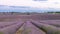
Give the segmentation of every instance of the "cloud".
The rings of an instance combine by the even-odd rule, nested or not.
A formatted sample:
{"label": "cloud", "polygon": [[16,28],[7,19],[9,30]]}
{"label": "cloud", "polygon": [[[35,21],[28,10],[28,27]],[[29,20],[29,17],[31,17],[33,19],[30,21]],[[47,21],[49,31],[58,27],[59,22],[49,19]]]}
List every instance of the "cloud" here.
{"label": "cloud", "polygon": [[46,0],[32,0],[35,1],[48,1]]}
{"label": "cloud", "polygon": [[[10,5],[15,6],[28,6],[41,8],[60,8],[60,0],[33,0],[35,1],[31,0],[0,0],[0,5],[7,5],[12,6]],[[44,2],[39,2],[39,1],[43,1]],[[37,3],[37,1],[38,1],[38,2]]]}

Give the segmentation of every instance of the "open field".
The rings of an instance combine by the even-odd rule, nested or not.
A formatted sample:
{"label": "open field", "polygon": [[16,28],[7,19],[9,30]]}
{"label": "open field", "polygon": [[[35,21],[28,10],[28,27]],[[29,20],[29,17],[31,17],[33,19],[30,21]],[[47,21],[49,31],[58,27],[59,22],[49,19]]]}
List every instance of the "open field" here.
{"label": "open field", "polygon": [[0,15],[0,34],[60,34],[60,14],[35,14],[25,15],[27,14],[23,15],[25,14],[19,15],[8,15],[4,14],[6,15]]}

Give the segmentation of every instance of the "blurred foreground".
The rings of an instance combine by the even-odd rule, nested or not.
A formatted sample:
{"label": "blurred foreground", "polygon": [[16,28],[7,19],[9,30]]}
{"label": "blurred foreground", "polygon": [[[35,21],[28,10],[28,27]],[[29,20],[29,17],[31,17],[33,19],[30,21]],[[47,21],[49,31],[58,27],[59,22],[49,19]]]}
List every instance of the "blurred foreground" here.
{"label": "blurred foreground", "polygon": [[28,13],[24,14],[25,13],[21,14],[23,13],[6,13],[4,14],[0,13],[0,34],[60,34],[60,14],[54,14],[48,13],[50,14],[46,13],[30,13],[32,14]]}

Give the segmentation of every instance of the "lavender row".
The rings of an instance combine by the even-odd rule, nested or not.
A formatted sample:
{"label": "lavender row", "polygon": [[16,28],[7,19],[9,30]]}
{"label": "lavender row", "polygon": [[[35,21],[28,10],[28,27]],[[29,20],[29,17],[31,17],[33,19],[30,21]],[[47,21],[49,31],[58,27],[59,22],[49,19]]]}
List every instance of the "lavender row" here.
{"label": "lavender row", "polygon": [[37,21],[34,21],[30,22],[38,28],[45,32],[47,33],[45,34],[60,34],[60,28],[58,28],[54,26],[46,24],[35,22]]}
{"label": "lavender row", "polygon": [[18,22],[0,22],[0,29],[6,27],[17,23]]}
{"label": "lavender row", "polygon": [[60,27],[60,20],[41,20],[40,23],[43,23],[51,25],[58,27]]}
{"label": "lavender row", "polygon": [[36,27],[31,23],[29,22],[31,21],[26,21],[22,27],[18,30],[16,34],[44,34],[46,33]]}
{"label": "lavender row", "polygon": [[8,27],[1,29],[0,28],[0,32],[3,32],[3,34],[15,34],[15,32],[24,24],[22,23],[18,22],[20,23],[18,23],[14,25],[12,25]]}

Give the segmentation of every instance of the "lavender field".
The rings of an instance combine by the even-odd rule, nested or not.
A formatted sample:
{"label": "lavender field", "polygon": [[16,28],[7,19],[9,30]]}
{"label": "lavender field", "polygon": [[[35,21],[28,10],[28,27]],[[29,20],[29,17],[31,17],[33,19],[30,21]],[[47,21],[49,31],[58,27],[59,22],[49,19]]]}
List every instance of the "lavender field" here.
{"label": "lavender field", "polygon": [[0,15],[0,34],[60,34],[60,14],[31,14],[29,15]]}

